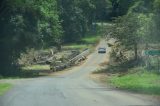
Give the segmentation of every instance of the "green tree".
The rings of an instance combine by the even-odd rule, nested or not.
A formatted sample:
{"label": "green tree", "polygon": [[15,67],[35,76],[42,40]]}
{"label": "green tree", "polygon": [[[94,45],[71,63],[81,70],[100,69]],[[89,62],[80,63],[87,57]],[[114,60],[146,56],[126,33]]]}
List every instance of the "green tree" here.
{"label": "green tree", "polygon": [[0,48],[2,52],[0,53],[0,57],[1,61],[0,64],[1,70],[0,74],[4,75],[8,75],[9,74],[13,75],[15,72],[14,68],[17,67],[17,59],[19,56],[21,52],[25,51],[26,47],[38,47],[54,45],[57,44],[58,46],[60,41],[62,32],[59,18],[59,14],[57,10],[57,4],[55,0],[45,0],[47,1],[39,0],[40,1],[34,0],[29,0],[31,1],[25,0],[3,0],[2,2],[1,0],[0,11],[0,35],[1,33],[0,40]]}
{"label": "green tree", "polygon": [[138,57],[138,52],[137,54],[138,50],[138,43],[140,38],[137,35],[137,29],[141,26],[139,26],[137,14],[129,14],[131,15],[126,15],[122,17],[117,18],[115,21],[115,23],[112,29],[112,30],[114,37],[121,41],[123,45],[126,45],[124,46],[128,49],[131,49],[135,51],[135,59],[139,58]]}
{"label": "green tree", "polygon": [[[127,3],[123,1],[125,0],[120,0],[116,2],[119,4],[117,5],[124,4],[129,4],[131,5],[126,5],[128,9],[126,15],[124,15],[118,18],[116,18],[115,23],[112,29],[113,35],[122,42],[122,43],[127,49],[131,49],[134,50],[135,54],[135,59],[139,58],[138,57],[138,45],[141,44],[145,44],[158,42],[160,38],[158,28],[160,28],[159,25],[160,25],[158,19],[159,21],[158,9],[156,8],[158,8],[156,0],[155,1],[145,0],[138,0],[132,1],[134,2],[130,4],[129,2]],[[155,8],[153,11],[153,7]],[[120,13],[122,12],[117,12]],[[113,2],[115,2],[114,0]]]}
{"label": "green tree", "polygon": [[96,0],[92,0],[94,5],[95,5],[95,12],[94,13],[95,17],[94,15],[95,20],[100,21],[105,21],[110,19],[111,18],[110,14],[112,13],[112,6],[113,6],[111,1],[109,0],[99,0],[101,1]]}
{"label": "green tree", "polygon": [[153,22],[154,20],[154,25],[152,30],[154,37],[154,41],[160,42],[160,35],[159,37],[160,33],[160,29],[159,31],[160,27],[160,19],[159,21],[160,17],[160,0],[154,0],[153,5],[154,10],[153,8],[154,16],[153,20],[154,18]]}
{"label": "green tree", "polygon": [[60,18],[62,21],[62,25],[64,32],[64,40],[67,42],[71,42],[80,40],[85,34],[88,24],[87,25],[88,21],[87,16],[83,14],[87,14],[85,13],[84,12],[82,8],[81,8],[83,3],[82,2],[84,1],[72,0],[58,0],[58,4],[60,13]]}
{"label": "green tree", "polygon": [[134,3],[138,0],[108,0],[111,2],[112,6],[112,11],[110,15],[111,17],[115,17],[122,16],[126,14],[127,14],[128,11],[130,7],[134,5]]}

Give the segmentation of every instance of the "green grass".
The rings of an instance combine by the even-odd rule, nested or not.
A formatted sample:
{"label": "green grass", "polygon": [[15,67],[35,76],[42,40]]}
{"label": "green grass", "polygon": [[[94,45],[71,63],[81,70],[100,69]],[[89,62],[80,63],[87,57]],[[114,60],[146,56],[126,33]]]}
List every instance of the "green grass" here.
{"label": "green grass", "polygon": [[94,44],[98,43],[98,41],[99,41],[101,37],[99,36],[85,36],[87,37],[80,39],[82,40],[77,43],[74,43],[68,44],[62,47],[65,49],[76,49],[83,50],[87,48],[91,48],[93,45]]}
{"label": "green grass", "polygon": [[30,65],[32,66],[28,66],[22,67],[21,73],[21,77],[27,78],[31,77],[35,77],[42,76],[44,75],[39,75],[39,72],[43,72],[41,71],[45,72],[45,70],[47,74],[50,69],[50,66],[48,65]]}
{"label": "green grass", "polygon": [[97,43],[100,39],[100,36],[88,36],[84,38],[81,40],[88,44],[93,44]]}
{"label": "green grass", "polygon": [[66,49],[78,49],[82,50],[83,49],[88,48],[88,45],[84,44],[77,44],[73,43],[75,44],[69,44],[64,46],[63,48]]}
{"label": "green grass", "polygon": [[0,83],[0,95],[2,95],[12,87],[12,85],[7,83]]}
{"label": "green grass", "polygon": [[135,91],[143,93],[151,94],[160,95],[160,75],[158,75],[158,74],[145,71],[144,70],[143,68],[139,68],[139,71],[134,73],[133,74],[134,70],[138,70],[136,69],[132,69],[132,73],[129,73],[125,75],[121,76],[116,75],[116,76],[111,77],[109,81],[110,81],[111,85],[112,85],[119,88],[123,89],[132,90],[130,91]]}
{"label": "green grass", "polygon": [[30,65],[32,66],[28,66],[22,67],[22,70],[49,70],[50,68],[50,66],[48,65]]}
{"label": "green grass", "polygon": [[2,77],[1,75],[0,79],[16,79],[27,78],[38,77],[39,76],[39,72],[38,74],[39,70],[41,73],[42,71],[45,72],[45,70],[47,74],[50,69],[50,66],[48,65],[30,65],[32,66],[27,66],[21,67],[21,71],[19,72],[20,73],[14,76],[10,76],[4,77],[6,76]]}

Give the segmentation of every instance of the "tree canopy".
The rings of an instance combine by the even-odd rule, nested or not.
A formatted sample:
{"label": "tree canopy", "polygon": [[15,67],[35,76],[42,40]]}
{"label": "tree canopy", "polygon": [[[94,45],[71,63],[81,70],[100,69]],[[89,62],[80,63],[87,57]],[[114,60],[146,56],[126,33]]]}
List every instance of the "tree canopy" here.
{"label": "tree canopy", "polygon": [[52,46],[60,46],[64,42],[74,42],[78,41],[86,35],[86,34],[91,28],[94,22],[111,21],[116,19],[116,29],[115,34],[118,39],[122,40],[126,44],[134,45],[140,38],[144,41],[154,41],[158,42],[160,39],[159,35],[160,33],[159,27],[160,29],[160,0],[99,0],[101,1],[95,0],[1,0],[0,3],[0,50],[1,48],[0,57],[0,65],[1,69],[0,74],[3,75],[13,74],[16,71],[10,71],[17,67],[17,60],[21,52],[23,52],[28,48],[42,48]]}

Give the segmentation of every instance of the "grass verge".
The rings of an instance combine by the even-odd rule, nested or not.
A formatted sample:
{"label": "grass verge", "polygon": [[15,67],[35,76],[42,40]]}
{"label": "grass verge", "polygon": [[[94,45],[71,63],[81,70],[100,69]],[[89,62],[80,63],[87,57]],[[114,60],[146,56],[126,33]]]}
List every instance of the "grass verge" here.
{"label": "grass verge", "polygon": [[96,35],[94,36],[87,36],[81,39],[79,42],[75,43],[67,44],[63,46],[63,49],[77,49],[75,50],[79,49],[77,50],[83,50],[87,48],[93,48],[95,45],[96,44],[100,41],[101,36]]}
{"label": "grass verge", "polygon": [[11,84],[5,83],[0,83],[0,97],[2,95],[9,90],[12,86]]}
{"label": "grass verge", "polygon": [[93,44],[97,43],[100,39],[102,37],[98,36],[88,36],[84,38],[81,40],[88,44]]}
{"label": "grass verge", "polygon": [[75,49],[78,50],[76,49],[81,50],[88,48],[88,45],[86,44],[80,44],[72,43],[74,44],[69,44],[64,46],[63,48],[66,49]]}
{"label": "grass verge", "polygon": [[34,77],[41,76],[39,74],[43,72],[43,73],[47,73],[46,74],[50,72],[50,66],[48,65],[30,65],[32,66],[28,66],[22,67],[21,74],[22,77]]}
{"label": "grass verge", "polygon": [[133,91],[135,91],[141,93],[157,95],[160,95],[160,75],[157,74],[152,72],[148,72],[143,68],[134,68],[132,69],[131,69],[129,73],[122,75],[116,75],[109,78],[109,80],[110,84],[114,86],[115,87],[122,89]]}
{"label": "grass verge", "polygon": [[32,66],[28,66],[22,67],[22,70],[50,70],[50,66],[48,65],[30,65]]}

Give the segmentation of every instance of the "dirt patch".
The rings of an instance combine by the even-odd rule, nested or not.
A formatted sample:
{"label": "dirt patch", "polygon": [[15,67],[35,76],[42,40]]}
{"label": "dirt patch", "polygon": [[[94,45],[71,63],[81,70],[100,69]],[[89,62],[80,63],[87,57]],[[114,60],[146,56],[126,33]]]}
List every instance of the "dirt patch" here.
{"label": "dirt patch", "polygon": [[69,68],[61,71],[54,72],[48,75],[49,76],[58,76],[66,74],[69,74],[73,72],[73,70],[71,70],[75,67],[71,67],[73,68]]}
{"label": "dirt patch", "polygon": [[106,61],[100,64],[98,65],[102,67],[106,66],[109,62],[110,61]]}
{"label": "dirt patch", "polygon": [[106,84],[107,78],[108,77],[109,77],[107,74],[103,73],[97,74],[91,73],[90,75],[89,73],[89,78],[97,82],[101,83]]}

